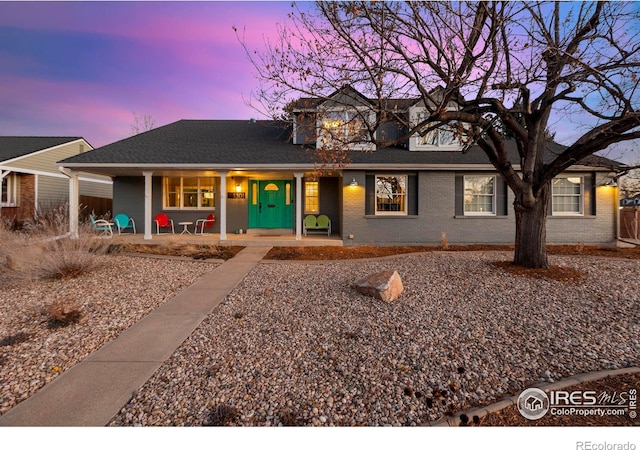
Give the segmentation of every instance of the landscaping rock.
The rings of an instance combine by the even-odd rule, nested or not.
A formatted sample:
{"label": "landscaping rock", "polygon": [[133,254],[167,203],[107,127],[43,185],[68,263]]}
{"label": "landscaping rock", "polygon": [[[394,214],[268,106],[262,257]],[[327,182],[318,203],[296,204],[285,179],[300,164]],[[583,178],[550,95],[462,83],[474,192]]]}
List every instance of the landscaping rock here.
{"label": "landscaping rock", "polygon": [[375,297],[386,302],[390,302],[396,300],[403,290],[403,285],[400,277],[397,271],[393,270],[385,271],[371,274],[357,281],[354,286],[357,291],[362,294]]}

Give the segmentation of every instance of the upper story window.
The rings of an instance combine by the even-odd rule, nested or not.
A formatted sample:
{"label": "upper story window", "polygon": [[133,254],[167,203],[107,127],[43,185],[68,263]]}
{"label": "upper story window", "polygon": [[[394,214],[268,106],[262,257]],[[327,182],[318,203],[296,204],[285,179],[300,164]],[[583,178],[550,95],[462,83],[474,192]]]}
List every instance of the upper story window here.
{"label": "upper story window", "polygon": [[408,177],[405,175],[376,175],[375,183],[376,189],[376,206],[375,215],[407,215],[407,185]]}
{"label": "upper story window", "polygon": [[496,215],[496,176],[464,176],[464,215]]}
{"label": "upper story window", "polygon": [[366,122],[363,116],[365,113],[352,110],[326,110],[319,113],[318,117],[319,129],[317,146],[341,146],[346,144],[352,149],[370,149],[371,145]]}
{"label": "upper story window", "polygon": [[214,178],[210,177],[165,177],[163,180],[163,209],[170,209],[197,210],[202,209],[214,209],[215,203],[215,191]]}
{"label": "upper story window", "polygon": [[0,191],[0,206],[17,206],[17,179],[15,173],[11,173],[2,178],[2,181]]}
{"label": "upper story window", "polygon": [[[455,151],[460,151],[462,148],[462,144],[456,136],[453,128],[449,125],[444,123],[440,124],[431,123],[426,126],[430,130],[423,135],[417,133],[410,141],[410,150]],[[427,119],[428,115],[426,111],[415,113],[411,113],[415,124],[419,123]]]}
{"label": "upper story window", "polygon": [[583,215],[583,209],[584,199],[583,177],[563,177],[561,178],[555,178],[552,182],[552,215]]}

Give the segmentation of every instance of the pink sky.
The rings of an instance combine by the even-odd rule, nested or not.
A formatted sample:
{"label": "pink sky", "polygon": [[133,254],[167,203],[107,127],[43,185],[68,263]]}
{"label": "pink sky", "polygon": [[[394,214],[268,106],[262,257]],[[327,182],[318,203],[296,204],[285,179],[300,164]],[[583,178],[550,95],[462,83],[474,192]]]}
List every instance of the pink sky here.
{"label": "pink sky", "polygon": [[211,119],[247,119],[260,116],[243,101],[257,85],[252,69],[232,28],[246,29],[246,41],[255,48],[262,48],[263,38],[274,35],[277,22],[282,23],[291,7],[289,2],[65,2],[0,2],[0,135],[63,135],[84,136],[95,148],[128,137],[134,122],[133,111],[139,116],[150,114],[159,126],[184,118]]}
{"label": "pink sky", "polygon": [[[274,38],[278,24],[285,23],[292,4],[287,1],[273,2],[12,2],[0,1],[0,135],[84,136],[95,148],[130,136],[135,114],[139,116],[152,115],[156,127],[182,119],[240,119],[261,118],[260,114],[244,102],[258,86],[252,68],[233,30],[234,25],[240,30],[251,48],[264,49],[264,39]],[[582,118],[571,124],[563,117],[561,126],[552,120],[551,127],[558,130],[557,140],[568,144],[584,132]],[[615,151],[612,158],[627,152]]]}

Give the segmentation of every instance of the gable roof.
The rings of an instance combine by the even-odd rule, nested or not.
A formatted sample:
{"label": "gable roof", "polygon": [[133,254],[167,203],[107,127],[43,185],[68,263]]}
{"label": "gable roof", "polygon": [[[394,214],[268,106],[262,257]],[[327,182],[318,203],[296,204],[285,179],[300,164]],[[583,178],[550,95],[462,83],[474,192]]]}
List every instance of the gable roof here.
{"label": "gable roof", "polygon": [[[140,173],[144,169],[160,168],[169,170],[183,168],[208,170],[225,169],[264,169],[271,168],[312,170],[314,166],[312,159],[313,150],[309,146],[293,144],[290,139],[291,127],[286,122],[222,120],[181,120],[69,158],[59,162],[62,166],[100,173],[113,174],[124,168]],[[345,168],[368,169],[390,169],[413,170],[425,168],[476,166],[480,168],[490,168],[490,163],[482,150],[476,146],[465,153],[458,151],[412,151],[399,147],[380,148],[372,152],[355,151],[349,152],[350,164]],[[580,165],[615,167],[622,165],[617,162],[593,155],[581,161]],[[519,161],[515,141],[507,142],[507,148],[514,162]],[[554,143],[550,148],[549,156],[562,151],[563,146]]]}
{"label": "gable roof", "polygon": [[0,136],[0,161],[6,161],[60,145],[75,141],[84,138],[80,137],[38,137],[16,136]]}

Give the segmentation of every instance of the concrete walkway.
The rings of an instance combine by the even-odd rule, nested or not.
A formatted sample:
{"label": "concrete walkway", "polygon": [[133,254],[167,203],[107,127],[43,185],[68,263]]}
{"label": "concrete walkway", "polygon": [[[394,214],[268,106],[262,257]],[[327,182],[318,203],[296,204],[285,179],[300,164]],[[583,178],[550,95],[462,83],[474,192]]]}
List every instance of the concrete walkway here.
{"label": "concrete walkway", "polygon": [[268,252],[271,247],[247,247],[231,259],[222,264],[123,332],[114,340],[108,343],[65,372],[26,400],[17,405],[0,417],[0,426],[105,426],[195,329]]}

